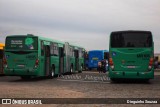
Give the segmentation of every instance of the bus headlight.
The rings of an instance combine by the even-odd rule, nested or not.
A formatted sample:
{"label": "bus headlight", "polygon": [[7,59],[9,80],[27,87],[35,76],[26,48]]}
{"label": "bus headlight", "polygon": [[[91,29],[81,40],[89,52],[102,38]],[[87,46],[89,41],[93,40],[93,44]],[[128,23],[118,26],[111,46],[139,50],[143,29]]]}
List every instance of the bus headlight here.
{"label": "bus headlight", "polygon": [[39,64],[39,59],[36,59],[35,64],[35,68],[37,68]]}
{"label": "bus headlight", "polygon": [[153,65],[154,60],[153,60],[152,56],[149,61],[148,70],[151,70]]}
{"label": "bus headlight", "polygon": [[109,58],[109,64],[112,70],[114,70],[114,64],[112,58]]}
{"label": "bus headlight", "polygon": [[3,59],[3,64],[6,69],[8,67],[6,58]]}
{"label": "bus headlight", "polygon": [[111,69],[114,70],[114,66],[111,66]]}

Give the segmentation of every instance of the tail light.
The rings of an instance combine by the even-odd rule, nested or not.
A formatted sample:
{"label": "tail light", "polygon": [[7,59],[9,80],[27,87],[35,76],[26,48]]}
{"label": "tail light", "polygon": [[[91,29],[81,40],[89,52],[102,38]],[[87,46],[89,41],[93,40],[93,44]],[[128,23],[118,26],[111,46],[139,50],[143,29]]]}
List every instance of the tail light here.
{"label": "tail light", "polygon": [[3,60],[3,63],[4,67],[7,67],[7,61],[5,57]]}
{"label": "tail light", "polygon": [[150,71],[153,65],[153,61],[154,62],[153,58],[150,58],[148,68]]}
{"label": "tail light", "polygon": [[38,67],[39,63],[39,59],[36,59],[35,64],[35,68]]}
{"label": "tail light", "polygon": [[114,69],[114,65],[113,60],[112,58],[109,58],[109,64],[112,70]]}

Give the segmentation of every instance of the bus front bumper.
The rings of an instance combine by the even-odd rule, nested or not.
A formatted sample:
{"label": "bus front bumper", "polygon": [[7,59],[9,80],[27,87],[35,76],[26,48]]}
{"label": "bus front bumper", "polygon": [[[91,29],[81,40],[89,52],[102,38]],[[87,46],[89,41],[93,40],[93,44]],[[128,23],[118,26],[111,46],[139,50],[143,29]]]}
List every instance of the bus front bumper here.
{"label": "bus front bumper", "polygon": [[154,77],[154,70],[152,71],[153,70],[146,72],[140,72],[136,71],[138,72],[134,71],[109,71],[109,77],[112,79],[153,79]]}

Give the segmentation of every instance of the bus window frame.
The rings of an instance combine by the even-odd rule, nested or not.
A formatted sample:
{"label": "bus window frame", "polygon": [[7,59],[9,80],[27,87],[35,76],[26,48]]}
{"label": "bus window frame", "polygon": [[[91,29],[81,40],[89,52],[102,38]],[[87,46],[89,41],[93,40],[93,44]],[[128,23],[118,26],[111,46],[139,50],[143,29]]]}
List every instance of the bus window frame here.
{"label": "bus window frame", "polygon": [[41,56],[44,56],[44,41],[41,40]]}

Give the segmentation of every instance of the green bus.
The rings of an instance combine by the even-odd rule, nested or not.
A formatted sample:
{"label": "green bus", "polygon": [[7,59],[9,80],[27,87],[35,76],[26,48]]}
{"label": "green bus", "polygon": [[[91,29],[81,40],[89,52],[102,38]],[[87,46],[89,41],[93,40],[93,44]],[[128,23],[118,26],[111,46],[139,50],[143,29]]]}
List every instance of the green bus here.
{"label": "green bus", "polygon": [[153,79],[154,77],[154,44],[152,36],[152,33],[149,31],[142,31],[130,30],[128,31],[116,31],[111,33],[110,37],[109,56],[109,76],[112,81],[116,80],[117,79],[123,79],[121,78],[128,79],[139,79],[146,80]]}
{"label": "green bus", "polygon": [[85,57],[84,55],[86,51],[84,48],[76,45],[70,44],[67,42],[65,42],[65,53],[64,51],[65,55],[65,59],[64,57],[65,63],[66,71],[71,73],[74,72],[79,71],[77,72],[82,72],[84,69],[84,57]]}
{"label": "green bus", "polygon": [[[5,48],[4,69],[5,75],[12,76],[19,76],[23,79],[28,79],[32,77],[47,76],[51,78],[55,77],[53,76],[61,75],[67,72],[74,72],[78,71],[80,72],[83,70],[79,67],[84,64],[82,60],[82,64],[80,59],[84,60],[84,57],[79,55],[80,53],[84,53],[85,49],[81,47],[78,47],[74,45],[71,45],[67,42],[63,42],[51,39],[38,36],[35,36],[31,34],[27,34],[29,35],[15,35],[7,36],[6,39],[5,43],[6,47]],[[78,68],[76,68],[76,65],[79,65]]]}

